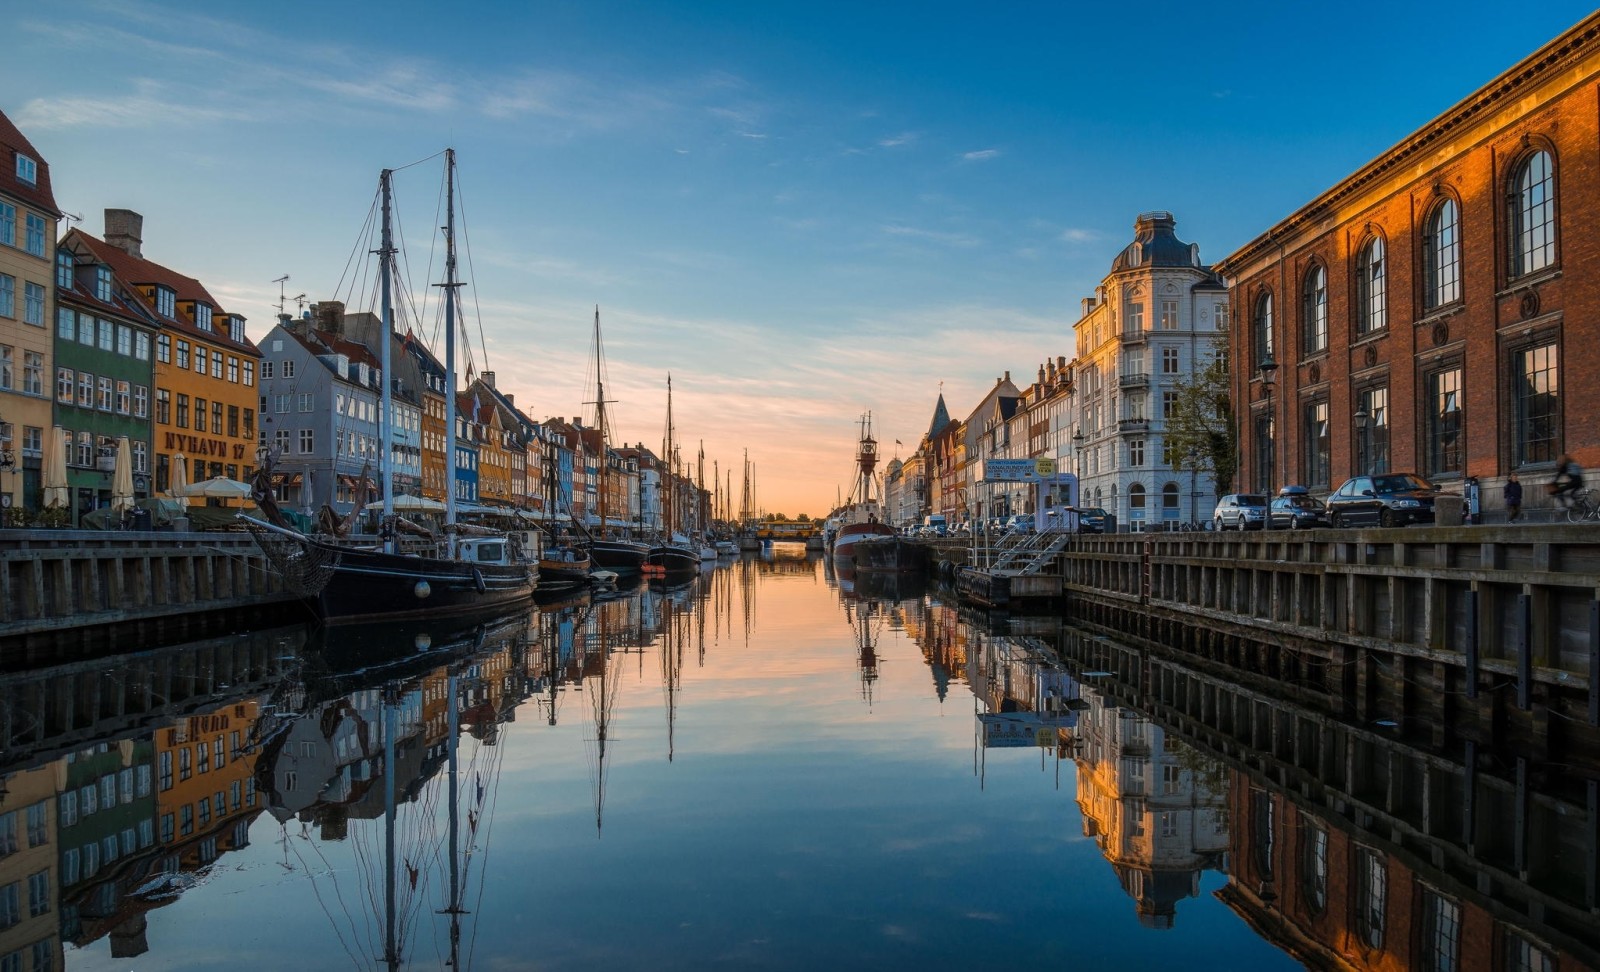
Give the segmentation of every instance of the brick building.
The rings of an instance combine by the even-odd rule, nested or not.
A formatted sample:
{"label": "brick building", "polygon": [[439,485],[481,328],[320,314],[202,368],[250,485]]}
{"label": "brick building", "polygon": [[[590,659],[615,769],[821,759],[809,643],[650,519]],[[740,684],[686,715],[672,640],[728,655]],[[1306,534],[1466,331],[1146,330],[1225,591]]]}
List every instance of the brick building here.
{"label": "brick building", "polygon": [[1512,471],[1535,484],[1549,479],[1563,451],[1585,466],[1600,465],[1600,428],[1584,420],[1600,408],[1600,342],[1585,339],[1600,318],[1600,280],[1591,271],[1600,242],[1582,229],[1600,196],[1600,13],[1572,28],[1238,250],[1217,267],[1230,282],[1235,401],[1240,419],[1242,483],[1259,490],[1297,482],[1324,493],[1352,475],[1411,470],[1447,487],[1473,475],[1483,482],[1489,511],[1501,505],[1499,486]]}

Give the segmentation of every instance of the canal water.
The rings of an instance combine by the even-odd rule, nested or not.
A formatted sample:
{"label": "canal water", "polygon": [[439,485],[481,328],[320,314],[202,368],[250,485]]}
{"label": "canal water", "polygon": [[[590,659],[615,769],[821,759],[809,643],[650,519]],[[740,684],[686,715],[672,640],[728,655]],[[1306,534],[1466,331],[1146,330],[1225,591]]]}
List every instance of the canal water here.
{"label": "canal water", "polygon": [[[5,675],[0,823],[0,969],[980,969],[1022,964],[1089,969],[1465,968],[1546,970],[1594,967],[1594,801],[1473,760],[1470,769],[1365,727],[1320,726],[1315,759],[1241,724],[1228,682],[1153,667],[1127,645],[1050,620],[973,617],[918,580],[838,576],[822,559],[779,544],[774,553],[724,562],[684,586],[634,589],[474,626],[430,625],[324,633],[296,625]],[[1186,738],[1175,691],[1231,714]],[[1505,837],[1511,802],[1532,817],[1534,840]]]}

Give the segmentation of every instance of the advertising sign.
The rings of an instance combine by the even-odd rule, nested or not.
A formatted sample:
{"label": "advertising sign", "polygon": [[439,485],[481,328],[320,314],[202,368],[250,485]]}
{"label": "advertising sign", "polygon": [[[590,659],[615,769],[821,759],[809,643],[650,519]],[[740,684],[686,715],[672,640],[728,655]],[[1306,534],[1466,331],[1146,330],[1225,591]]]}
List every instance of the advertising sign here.
{"label": "advertising sign", "polygon": [[1036,461],[1031,459],[984,459],[982,469],[982,482],[1032,482],[1038,480]]}

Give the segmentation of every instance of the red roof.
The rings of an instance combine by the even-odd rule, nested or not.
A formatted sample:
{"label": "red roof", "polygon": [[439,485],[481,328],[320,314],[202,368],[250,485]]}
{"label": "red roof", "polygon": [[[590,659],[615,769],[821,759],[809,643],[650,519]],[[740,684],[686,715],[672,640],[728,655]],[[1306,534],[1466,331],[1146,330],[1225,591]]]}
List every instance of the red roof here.
{"label": "red roof", "polygon": [[[0,146],[7,150],[0,154],[0,192],[19,199],[35,208],[43,210],[53,217],[61,216],[54,199],[48,165],[31,143],[4,113],[0,111]],[[36,162],[36,185],[30,185],[17,178],[16,157],[20,152]]]}
{"label": "red roof", "polygon": [[[178,302],[202,302],[210,305],[217,316],[227,317],[219,304],[198,280],[180,274],[152,261],[136,257],[117,247],[82,232],[79,237],[98,261],[111,267],[116,275],[132,286],[159,285],[172,289]],[[164,325],[202,339],[209,343],[232,347],[252,353],[260,353],[247,335],[242,342],[232,340],[226,329],[206,331],[200,328],[178,310],[171,319],[157,315]]]}

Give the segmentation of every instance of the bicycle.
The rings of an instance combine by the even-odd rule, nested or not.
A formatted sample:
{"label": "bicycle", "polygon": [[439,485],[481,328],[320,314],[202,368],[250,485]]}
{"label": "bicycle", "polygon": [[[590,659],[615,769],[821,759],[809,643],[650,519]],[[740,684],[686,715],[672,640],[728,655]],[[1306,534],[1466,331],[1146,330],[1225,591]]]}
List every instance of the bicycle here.
{"label": "bicycle", "polygon": [[1587,520],[1600,521],[1600,497],[1596,497],[1596,489],[1584,489],[1572,493],[1566,506],[1567,521],[1575,523]]}

